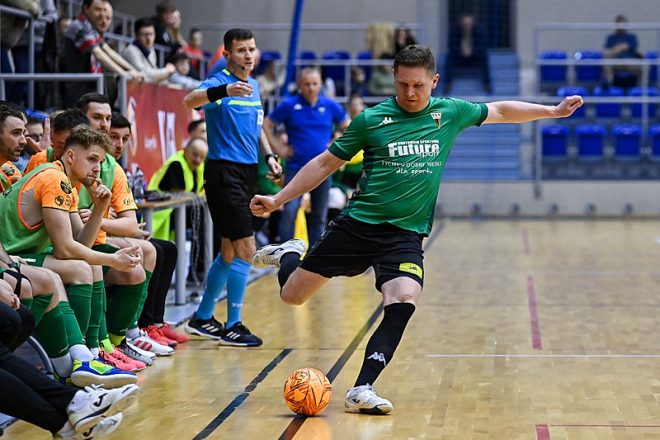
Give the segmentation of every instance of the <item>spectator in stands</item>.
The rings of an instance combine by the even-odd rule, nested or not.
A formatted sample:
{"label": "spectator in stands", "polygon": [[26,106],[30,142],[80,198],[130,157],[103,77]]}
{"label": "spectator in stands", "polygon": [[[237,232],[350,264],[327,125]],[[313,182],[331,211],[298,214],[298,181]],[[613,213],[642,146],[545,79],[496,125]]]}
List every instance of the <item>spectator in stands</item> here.
{"label": "spectator in stands", "polygon": [[202,82],[188,75],[190,72],[190,58],[184,53],[180,52],[175,54],[170,58],[170,62],[174,64],[175,71],[169,79],[169,83],[180,86],[185,89],[190,90],[196,89]]}
{"label": "spectator in stands", "polygon": [[281,87],[283,86],[285,79],[284,75],[285,73],[282,68],[282,65],[277,63],[277,60],[271,60],[273,59],[265,61],[266,65],[262,73],[255,78],[259,84],[262,99],[277,95]]}
{"label": "spectator in stands", "polygon": [[443,81],[445,94],[450,93],[456,67],[467,67],[479,69],[484,91],[491,94],[492,90],[487,55],[487,44],[486,35],[476,23],[474,15],[470,13],[465,13],[460,16],[458,24],[450,31],[449,38],[448,51],[445,64],[445,69]]}
{"label": "spectator in stands", "polygon": [[[191,28],[189,34],[189,39],[186,46],[184,48],[185,53],[190,57],[191,62],[190,77],[201,80],[206,78],[201,76],[202,59],[210,59],[210,53],[202,50],[203,38],[203,34],[201,30],[197,28]],[[208,71],[209,64],[208,66],[204,61],[205,69],[205,75]]]}
{"label": "spectator in stands", "polygon": [[[605,58],[614,59],[638,59],[643,57],[638,48],[638,40],[636,35],[627,31],[628,18],[624,15],[616,15],[615,20],[616,30],[606,37],[604,54]],[[617,66],[605,66],[604,70],[605,78],[607,85],[612,85],[620,87],[632,87],[638,84],[641,73],[641,66],[624,65]]]}
{"label": "spectator in stands", "polygon": [[[256,43],[252,32],[246,29],[229,29],[224,36],[224,57],[227,61],[227,68],[204,81],[200,87],[184,97],[184,105],[190,109],[203,106],[209,128],[209,159],[205,166],[205,188],[216,236],[222,239],[221,252],[212,264],[207,277],[207,285],[200,307],[186,327],[186,331],[221,341],[220,344],[246,347],[262,345],[263,341],[251,333],[241,320],[243,300],[251,267],[250,259],[256,249],[251,214],[248,206],[256,176],[260,141],[268,166],[275,177],[281,175],[281,167],[262,133],[261,125],[263,114],[258,84],[249,74],[255,68],[257,55]],[[227,322],[226,327],[212,317],[215,300],[227,284]]]}
{"label": "spectator in stands", "polygon": [[[39,5],[39,12],[34,21],[34,72],[46,72],[45,60],[49,57],[42,56],[42,52],[47,25],[53,23],[57,20],[58,14],[53,0],[40,0]],[[11,50],[16,73],[29,73],[29,32],[24,31],[17,43]],[[25,102],[28,82],[8,82],[7,99],[13,102],[20,103]],[[48,70],[53,71],[54,65]],[[40,105],[35,108],[43,108]]]}
{"label": "spectator in stands", "polygon": [[[299,73],[297,81],[299,95],[285,100],[274,109],[264,121],[264,131],[271,145],[287,162],[283,187],[288,184],[302,167],[324,151],[334,138],[335,132],[342,132],[350,122],[343,108],[335,101],[321,94],[321,75],[318,69],[311,67],[302,69]],[[328,195],[332,179],[327,179],[311,192],[312,209],[308,233],[310,247],[322,235],[327,223]],[[280,241],[286,241],[293,238],[295,221],[301,201],[299,196],[284,205],[279,229]],[[281,145],[273,134],[274,127],[282,123],[286,128],[289,145]]]}
{"label": "spectator in stands", "polygon": [[[15,71],[11,51],[16,45],[24,31],[28,22],[26,18],[16,16],[11,14],[3,13],[0,17],[0,28],[2,31],[0,34],[0,73],[14,73]],[[34,19],[39,15],[39,0],[3,0],[0,4],[13,7],[22,10],[31,14]]]}
{"label": "spectator in stands", "polygon": [[156,33],[155,38],[155,43],[169,47],[171,52],[173,53],[187,44],[180,33],[181,19],[181,12],[175,8],[169,0],[165,0],[156,5],[156,14],[153,18]]}
{"label": "spectator in stands", "polygon": [[[149,183],[148,189],[152,191],[171,192],[187,192],[201,195],[204,191],[204,162],[208,154],[208,145],[205,139],[199,138],[191,138],[184,149],[178,151],[165,162],[154,174]],[[171,219],[172,209],[167,209],[154,212],[153,223],[153,236],[163,240],[170,239],[175,228]],[[199,238],[204,237],[205,225],[201,216],[194,215],[194,207],[186,209],[188,219],[187,223],[196,233],[192,234],[192,240],[191,255],[199,257],[202,253]],[[194,281],[203,279],[206,269],[203,258],[199,258],[191,262],[188,279]]]}
{"label": "spectator in stands", "polygon": [[165,67],[159,69],[156,51],[154,50],[155,38],[155,30],[154,23],[148,18],[140,18],[134,22],[134,30],[136,38],[132,44],[126,46],[122,54],[125,59],[138,71],[142,72],[148,81],[157,83],[166,80],[177,71],[173,63],[167,63]]}
{"label": "spectator in stands", "polygon": [[[154,337],[159,338],[159,334],[178,343],[187,342],[189,338],[185,335],[177,332],[168,324],[164,322],[164,316],[166,299],[176,265],[177,257],[177,249],[175,244],[168,240],[162,240],[151,238],[148,232],[141,229],[133,238],[147,240],[155,247],[156,253],[155,265],[152,271],[156,275],[151,278],[148,285],[148,293],[138,320],[139,328],[143,329],[150,338]],[[113,147],[110,153],[116,161],[120,161],[130,141],[131,133],[131,123],[122,115],[115,112],[112,116],[112,122],[109,135]],[[139,356],[138,360],[149,363],[149,359]],[[110,237],[108,242],[113,243],[116,237]],[[136,355],[129,352],[128,355]]]}
{"label": "spectator in stands", "polygon": [[351,95],[356,94],[363,96],[368,94],[367,87],[367,82],[365,70],[361,67],[357,66],[353,66],[351,69]]}
{"label": "spectator in stands", "polygon": [[187,131],[190,139],[195,138],[199,138],[203,139],[208,142],[207,133],[206,121],[203,119],[199,119],[189,123]]}
{"label": "spectator in stands", "polygon": [[[395,92],[393,79],[390,66],[386,65],[377,65],[373,67],[370,79],[367,83],[367,90],[370,96],[392,96]],[[384,57],[383,59],[390,59]]]}
{"label": "spectator in stands", "polygon": [[[60,71],[68,73],[101,73],[105,71],[113,72],[137,80],[143,80],[142,74],[138,72],[103,40],[101,30],[109,28],[108,14],[112,12],[110,3],[106,0],[83,0],[82,13],[70,24],[65,35],[64,45],[60,62]],[[64,95],[63,99],[65,107],[72,107],[80,95],[95,90],[95,85],[91,83],[70,81],[72,82],[64,82]]]}
{"label": "spectator in stands", "polygon": [[407,46],[413,44],[417,44],[417,41],[412,32],[409,28],[404,27],[400,27],[395,30],[394,55],[402,49]]}

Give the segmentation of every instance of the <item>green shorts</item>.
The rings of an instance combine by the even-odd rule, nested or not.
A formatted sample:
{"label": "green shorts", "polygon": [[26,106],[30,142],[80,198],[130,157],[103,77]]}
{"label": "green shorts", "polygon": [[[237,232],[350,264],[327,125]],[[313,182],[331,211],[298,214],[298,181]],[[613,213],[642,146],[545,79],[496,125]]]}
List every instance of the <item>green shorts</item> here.
{"label": "green shorts", "polygon": [[30,266],[43,267],[46,257],[50,255],[54,255],[54,249],[51,247],[47,247],[44,252],[38,253],[18,253],[17,256],[25,259]]}

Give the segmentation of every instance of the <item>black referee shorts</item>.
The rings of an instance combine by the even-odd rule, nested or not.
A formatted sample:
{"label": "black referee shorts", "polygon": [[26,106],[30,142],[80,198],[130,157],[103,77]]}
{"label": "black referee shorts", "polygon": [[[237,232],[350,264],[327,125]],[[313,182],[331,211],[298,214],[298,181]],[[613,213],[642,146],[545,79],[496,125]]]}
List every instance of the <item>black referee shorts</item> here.
{"label": "black referee shorts", "polygon": [[227,238],[233,241],[253,235],[252,221],[253,217],[249,208],[249,204],[255,192],[257,173],[257,165],[242,164],[221,160],[207,160],[204,172],[205,190],[210,213],[213,220],[215,238]]}
{"label": "black referee shorts", "polygon": [[376,277],[376,289],[380,291],[383,283],[399,277],[408,277],[416,281],[423,287],[423,264],[422,235],[387,224],[373,225],[356,220],[344,214],[340,214],[330,224],[323,235],[310,250],[299,267],[328,278],[339,276],[357,276],[373,266]]}

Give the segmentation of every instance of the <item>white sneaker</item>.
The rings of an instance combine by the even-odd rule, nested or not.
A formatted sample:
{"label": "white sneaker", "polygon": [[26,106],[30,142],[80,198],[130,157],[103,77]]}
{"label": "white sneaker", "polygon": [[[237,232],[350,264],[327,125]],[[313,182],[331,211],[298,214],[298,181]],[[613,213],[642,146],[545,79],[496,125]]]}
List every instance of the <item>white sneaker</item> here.
{"label": "white sneaker", "polygon": [[68,417],[75,430],[80,434],[84,434],[101,422],[104,417],[109,417],[119,413],[129,407],[137,399],[140,389],[136,384],[130,384],[119,388],[108,390],[95,386],[88,386],[84,388],[83,392],[77,392],[67,409]]}
{"label": "white sneaker", "polygon": [[260,268],[272,266],[280,268],[280,259],[284,254],[293,252],[302,257],[305,253],[307,249],[307,245],[303,240],[295,238],[284,242],[286,243],[269,245],[263,247],[257,250],[252,259],[252,265],[256,268]]}
{"label": "white sneaker", "polygon": [[168,356],[174,354],[174,348],[159,343],[149,338],[145,331],[141,330],[140,329],[138,337],[131,339],[126,338],[127,343],[132,345],[143,350],[149,351],[159,356]]}
{"label": "white sneaker", "polygon": [[120,347],[124,353],[124,354],[132,359],[142,362],[149,366],[153,364],[154,359],[156,358],[156,354],[139,348],[133,345],[126,342],[121,344]]}
{"label": "white sneaker", "polygon": [[393,410],[393,406],[391,402],[379,396],[374,388],[370,385],[356,386],[348,390],[345,402],[346,412],[358,412],[375,415],[387,414]]}
{"label": "white sneaker", "polygon": [[104,417],[96,424],[83,433],[79,433],[72,429],[65,431],[60,431],[53,436],[53,440],[61,440],[65,439],[70,440],[88,440],[112,433],[114,431],[118,428],[123,418],[122,413],[118,413],[108,417]]}

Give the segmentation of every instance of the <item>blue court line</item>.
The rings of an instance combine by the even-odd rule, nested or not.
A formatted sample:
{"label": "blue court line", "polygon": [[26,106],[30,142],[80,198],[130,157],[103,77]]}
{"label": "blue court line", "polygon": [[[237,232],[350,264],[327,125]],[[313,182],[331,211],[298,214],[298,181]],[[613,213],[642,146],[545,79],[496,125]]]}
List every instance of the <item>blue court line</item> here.
{"label": "blue court line", "polygon": [[231,403],[212,421],[198,434],[192,440],[199,440],[204,439],[211,434],[244,402],[252,391],[256,388],[259,383],[263,381],[272,370],[294,349],[286,348],[268,364],[246,387],[244,392],[235,397]]}

